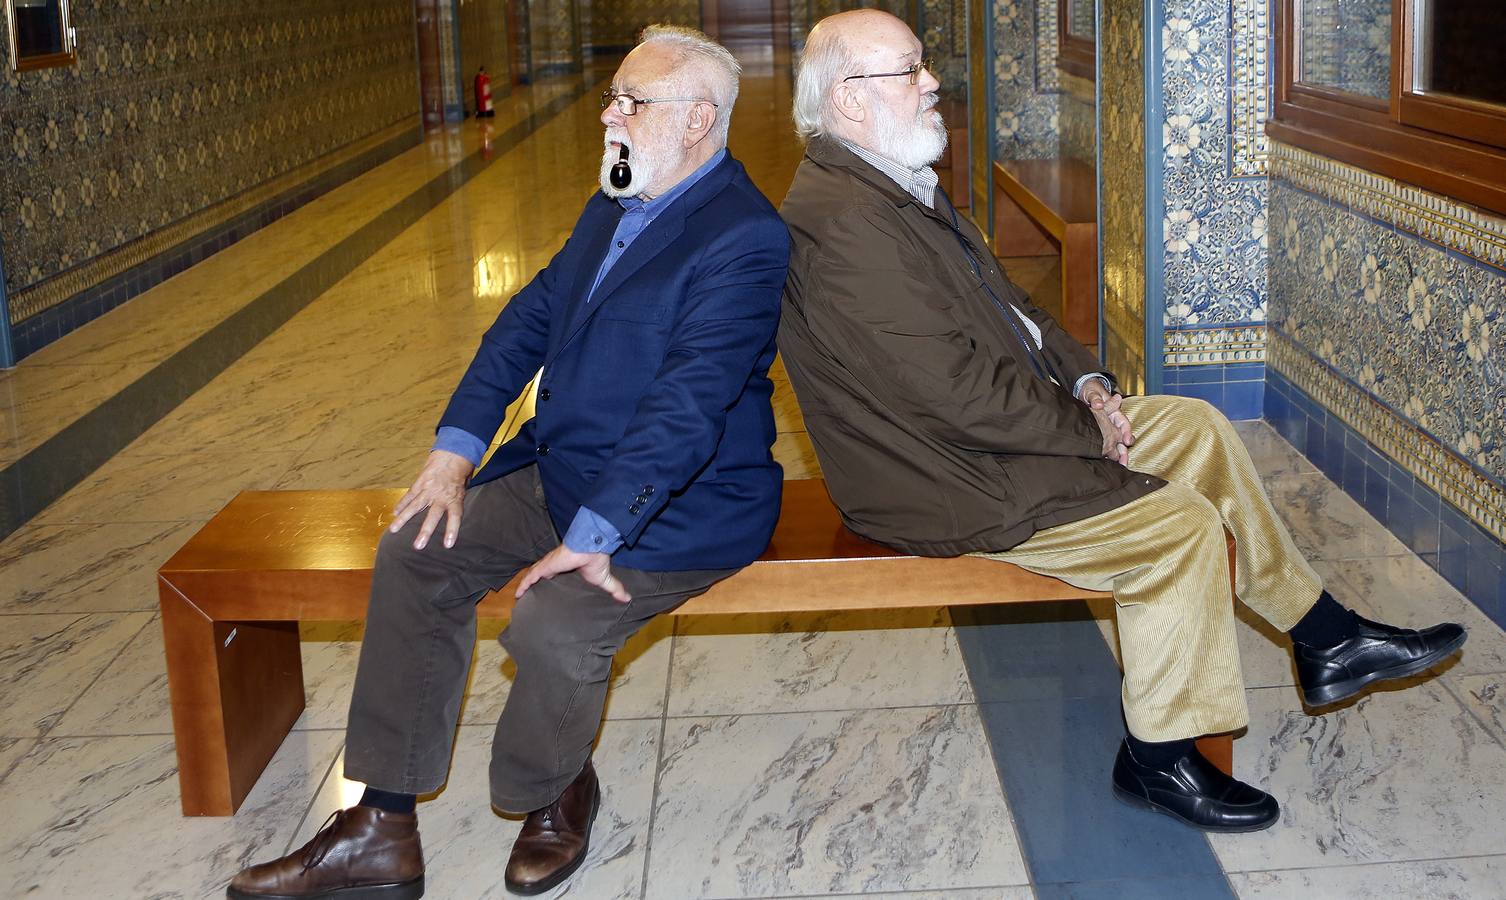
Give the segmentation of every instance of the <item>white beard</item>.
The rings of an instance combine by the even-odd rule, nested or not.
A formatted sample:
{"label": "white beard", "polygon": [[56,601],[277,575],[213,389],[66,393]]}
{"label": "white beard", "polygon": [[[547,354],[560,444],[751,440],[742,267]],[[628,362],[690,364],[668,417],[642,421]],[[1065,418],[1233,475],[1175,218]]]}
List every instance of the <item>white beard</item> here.
{"label": "white beard", "polygon": [[[651,187],[660,176],[666,156],[656,145],[655,136],[645,134],[642,142],[635,144],[624,131],[609,128],[604,136],[605,147],[599,174],[600,189],[607,196],[614,199],[639,196]],[[612,186],[610,179],[611,168],[620,160],[620,150],[612,145],[613,140],[628,147],[630,155],[628,161],[631,173],[631,181],[625,189]]]}
{"label": "white beard", "polygon": [[938,99],[935,94],[927,94],[914,119],[904,123],[883,104],[874,104],[876,153],[908,169],[919,170],[939,160],[947,146],[948,134],[939,112],[933,109]]}

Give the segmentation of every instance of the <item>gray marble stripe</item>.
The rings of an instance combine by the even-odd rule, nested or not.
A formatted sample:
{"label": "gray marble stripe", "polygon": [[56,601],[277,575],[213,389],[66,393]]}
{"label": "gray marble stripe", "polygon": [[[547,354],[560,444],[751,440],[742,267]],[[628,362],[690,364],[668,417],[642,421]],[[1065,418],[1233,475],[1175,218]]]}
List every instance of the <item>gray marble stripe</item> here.
{"label": "gray marble stripe", "polygon": [[592,90],[585,80],[504,131],[494,140],[490,160],[475,152],[404,198],[120,391],[0,472],[0,541],[7,537],[98,468],[276,330],[487,167]]}

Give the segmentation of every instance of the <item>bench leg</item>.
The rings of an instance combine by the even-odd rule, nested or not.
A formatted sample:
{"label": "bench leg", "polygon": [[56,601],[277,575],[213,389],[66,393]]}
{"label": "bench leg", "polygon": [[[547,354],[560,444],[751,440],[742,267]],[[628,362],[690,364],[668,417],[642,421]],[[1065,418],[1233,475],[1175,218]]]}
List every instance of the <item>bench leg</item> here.
{"label": "bench leg", "polygon": [[1069,224],[1062,248],[1062,311],[1060,323],[1073,338],[1090,348],[1097,346],[1099,329],[1098,298],[1098,260],[1096,224]]}
{"label": "bench leg", "polygon": [[215,622],[166,580],[158,578],[183,815],[191,816],[233,816],[299,716],[305,705],[297,622]]}

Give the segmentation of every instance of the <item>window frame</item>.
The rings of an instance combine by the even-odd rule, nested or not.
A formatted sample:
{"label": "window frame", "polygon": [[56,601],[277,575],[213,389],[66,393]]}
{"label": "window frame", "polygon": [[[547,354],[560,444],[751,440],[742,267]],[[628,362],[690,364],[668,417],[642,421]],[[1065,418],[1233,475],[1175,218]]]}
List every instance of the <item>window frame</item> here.
{"label": "window frame", "polygon": [[76,33],[72,23],[70,0],[59,0],[63,50],[56,53],[33,55],[22,59],[20,52],[14,8],[14,0],[0,0],[5,6],[7,37],[13,72],[24,72],[50,68],[71,66],[77,63]]}
{"label": "window frame", "polygon": [[1071,74],[1091,81],[1095,79],[1096,59],[1096,25],[1094,38],[1090,39],[1071,33],[1069,29],[1070,4],[1078,0],[1059,0],[1057,7],[1058,53],[1057,67]]}
{"label": "window frame", "polygon": [[1413,45],[1417,0],[1392,0],[1392,49],[1389,99],[1382,100],[1297,81],[1300,56],[1300,5],[1304,0],[1278,0],[1276,22],[1276,70],[1274,108],[1266,129],[1271,138],[1502,214],[1506,214],[1506,112],[1462,99],[1417,93],[1414,89]]}

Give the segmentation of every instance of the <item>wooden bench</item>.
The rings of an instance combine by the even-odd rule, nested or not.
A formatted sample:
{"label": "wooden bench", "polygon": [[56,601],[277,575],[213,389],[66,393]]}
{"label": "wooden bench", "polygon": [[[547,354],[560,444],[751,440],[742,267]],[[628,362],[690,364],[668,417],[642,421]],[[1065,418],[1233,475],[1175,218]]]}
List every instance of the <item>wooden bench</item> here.
{"label": "wooden bench", "polygon": [[993,233],[995,254],[1000,257],[1061,255],[1061,311],[1057,321],[1077,340],[1090,348],[1098,344],[1098,269],[1096,175],[1092,166],[1070,158],[996,161],[993,171],[994,222]]}
{"label": "wooden bench", "polygon": [[[298,623],[309,621],[351,621],[365,616],[377,541],[402,490],[243,492],[234,499],[157,572],[183,809],[185,815],[233,815],[304,709]],[[686,615],[888,609],[1103,598],[1110,595],[1086,590],[1009,565],[976,557],[932,558],[909,556],[862,539],[843,527],[820,479],[786,481],[778,529],[762,559],[675,611]],[[512,584],[482,599],[477,614],[484,618],[504,618],[512,606]],[[1232,740],[1224,736],[1204,740],[1203,753],[1228,772],[1232,761]]]}
{"label": "wooden bench", "polygon": [[939,186],[946,192],[954,207],[966,210],[970,205],[971,196],[969,162],[970,158],[969,135],[969,111],[966,104],[956,99],[940,100],[937,107],[946,125],[949,140],[942,156],[932,166],[938,176]]}

